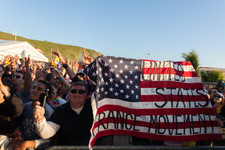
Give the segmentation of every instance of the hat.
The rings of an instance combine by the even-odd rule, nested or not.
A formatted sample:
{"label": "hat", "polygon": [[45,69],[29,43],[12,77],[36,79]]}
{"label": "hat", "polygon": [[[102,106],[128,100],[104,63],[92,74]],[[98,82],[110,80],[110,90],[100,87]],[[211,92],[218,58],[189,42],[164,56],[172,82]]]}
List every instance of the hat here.
{"label": "hat", "polygon": [[224,95],[222,93],[218,92],[213,95],[218,95],[222,97],[223,99],[224,97]]}

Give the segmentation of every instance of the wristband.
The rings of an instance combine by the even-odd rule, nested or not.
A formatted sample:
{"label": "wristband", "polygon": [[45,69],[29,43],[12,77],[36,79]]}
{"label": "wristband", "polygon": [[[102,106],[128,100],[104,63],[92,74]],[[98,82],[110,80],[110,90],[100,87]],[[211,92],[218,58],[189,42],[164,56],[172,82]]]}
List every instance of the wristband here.
{"label": "wristband", "polygon": [[36,124],[37,123],[43,120],[44,119],[44,115],[42,118],[37,120],[35,119]]}
{"label": "wristband", "polygon": [[63,64],[63,66],[65,69],[69,67],[69,65],[67,64]]}
{"label": "wristband", "polygon": [[63,81],[64,79],[65,78],[61,78],[60,81]]}

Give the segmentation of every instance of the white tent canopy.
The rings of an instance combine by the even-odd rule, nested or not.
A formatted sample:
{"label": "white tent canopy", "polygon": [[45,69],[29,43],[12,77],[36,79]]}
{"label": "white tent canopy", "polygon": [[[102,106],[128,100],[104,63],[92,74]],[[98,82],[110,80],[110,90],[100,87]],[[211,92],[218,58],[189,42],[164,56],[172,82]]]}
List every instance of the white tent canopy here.
{"label": "white tent canopy", "polygon": [[10,54],[10,55],[15,56],[16,54],[18,55],[20,59],[22,59],[29,56],[27,55],[30,55],[30,58],[33,60],[44,62],[48,62],[48,59],[42,54],[27,42],[21,41],[14,41],[0,40],[0,56],[6,56]]}

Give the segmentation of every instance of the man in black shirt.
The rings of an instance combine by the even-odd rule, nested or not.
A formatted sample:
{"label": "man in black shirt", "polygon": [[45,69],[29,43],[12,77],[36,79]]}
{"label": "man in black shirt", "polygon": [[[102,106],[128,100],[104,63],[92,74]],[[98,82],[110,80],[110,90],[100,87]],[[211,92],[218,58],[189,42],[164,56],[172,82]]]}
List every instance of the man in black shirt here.
{"label": "man in black shirt", "polygon": [[92,126],[93,121],[93,117],[91,105],[91,101],[85,98],[87,98],[87,93],[88,89],[86,83],[80,81],[73,83],[70,88],[69,102],[61,106],[57,107],[52,115],[48,121],[44,118],[44,111],[43,107],[39,106],[39,102],[38,101],[34,111],[35,125],[39,135],[44,139],[49,138],[55,135],[56,134],[57,141],[56,145],[88,145],[90,136],[90,130]]}

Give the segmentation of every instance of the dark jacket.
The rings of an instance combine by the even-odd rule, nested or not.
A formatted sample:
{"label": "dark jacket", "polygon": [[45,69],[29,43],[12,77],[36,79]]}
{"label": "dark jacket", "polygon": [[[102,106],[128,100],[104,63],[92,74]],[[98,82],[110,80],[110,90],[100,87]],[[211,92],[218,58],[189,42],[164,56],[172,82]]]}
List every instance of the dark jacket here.
{"label": "dark jacket", "polygon": [[0,104],[0,135],[12,136],[12,135],[17,127],[21,120],[21,115],[23,111],[23,104],[22,100],[15,95],[13,95],[9,100],[5,100],[4,102]]}

